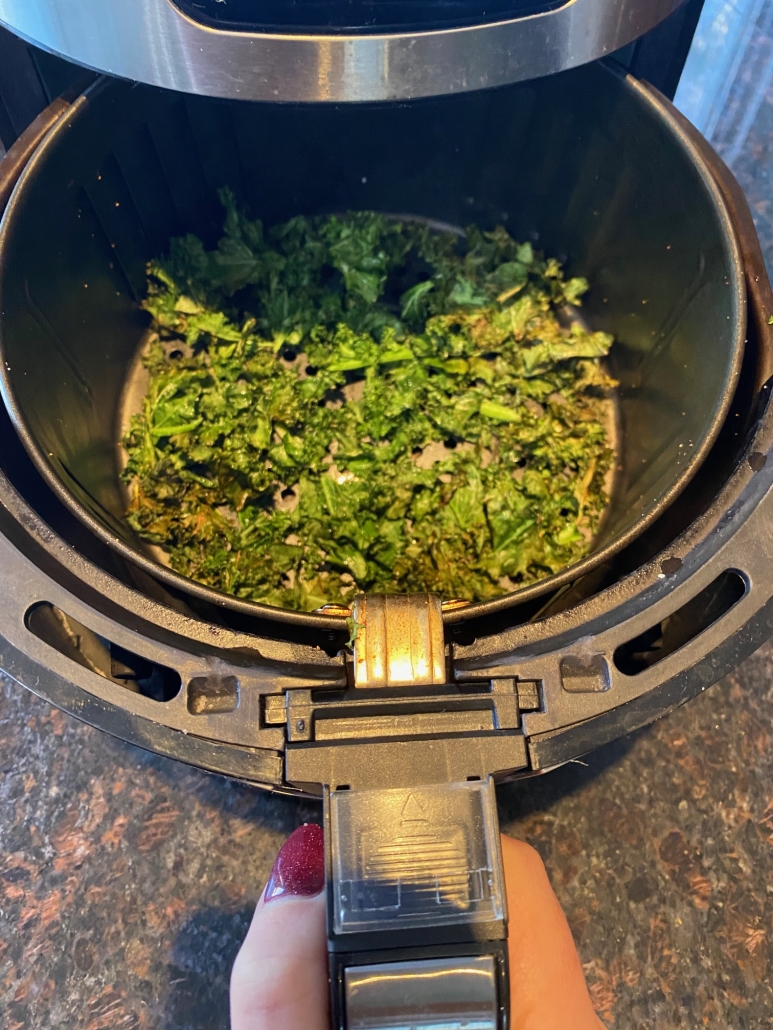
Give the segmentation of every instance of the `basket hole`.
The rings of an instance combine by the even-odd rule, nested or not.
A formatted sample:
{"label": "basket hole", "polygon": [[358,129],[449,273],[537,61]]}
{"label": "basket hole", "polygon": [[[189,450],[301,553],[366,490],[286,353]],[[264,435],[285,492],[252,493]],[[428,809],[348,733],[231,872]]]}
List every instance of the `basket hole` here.
{"label": "basket hole", "polygon": [[189,712],[193,715],[226,713],[233,712],[240,704],[240,683],[237,677],[230,675],[212,675],[193,678],[188,684],[187,705]]}
{"label": "basket hole", "polygon": [[614,663],[618,670],[626,675],[634,676],[653,666],[673,654],[711,626],[734,607],[746,593],[748,588],[747,582],[741,574],[733,570],[726,570],[688,602],[661,622],[618,647],[614,653]]}
{"label": "basket hole", "polygon": [[181,678],[175,670],[138,655],[97,634],[49,602],[40,602],[28,610],[25,617],[25,624],[30,632],[73,662],[130,691],[159,702],[169,702],[178,695],[181,687]]}

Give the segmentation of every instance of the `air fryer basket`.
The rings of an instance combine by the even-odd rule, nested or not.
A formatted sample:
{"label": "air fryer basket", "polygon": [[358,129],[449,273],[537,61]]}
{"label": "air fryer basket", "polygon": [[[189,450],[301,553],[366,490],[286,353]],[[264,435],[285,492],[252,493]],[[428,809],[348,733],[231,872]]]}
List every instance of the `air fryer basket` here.
{"label": "air fryer basket", "polygon": [[[543,188],[564,206],[545,222],[545,248],[560,246],[561,217],[570,228],[597,209],[573,208],[560,170],[586,137],[570,128],[583,105],[603,120],[588,131],[627,153],[639,153],[631,139],[641,134],[649,170],[674,160],[698,194],[716,197],[703,175],[708,169],[720,190],[743,263],[749,315],[741,373],[720,434],[688,484],[649,527],[615,555],[568,572],[564,587],[528,600],[529,590],[485,604],[443,614],[449,667],[448,697],[434,701],[453,722],[453,705],[506,715],[493,732],[440,732],[430,741],[412,738],[408,708],[429,704],[427,698],[395,699],[400,711],[389,740],[373,742],[391,760],[441,763],[443,777],[465,756],[466,775],[509,777],[540,772],[650,722],[722,677],[773,632],[773,406],[769,403],[773,373],[773,298],[754,226],[742,192],[715,153],[660,95],[636,82],[621,83],[598,67],[567,75],[565,133],[552,126],[554,150],[541,150]],[[241,604],[166,577],[127,548],[124,555],[73,513],[58,480],[34,465],[4,407],[0,404],[0,669],[74,716],[153,751],[277,790],[318,791],[334,764],[356,757],[369,740],[336,739],[316,736],[316,717],[373,714],[347,687],[344,619]],[[0,328],[26,332],[30,347],[45,345],[62,382],[62,331],[68,326],[109,354],[122,340],[128,353],[144,331],[128,282],[142,289],[144,256],[189,222],[177,215],[165,224],[160,217],[174,208],[164,181],[180,182],[174,200],[181,210],[200,211],[209,185],[233,175],[257,211],[262,155],[259,141],[234,132],[241,118],[258,116],[239,108],[103,83],[85,95],[54,102],[0,161],[0,210],[31,160],[5,222],[0,277],[5,314]],[[613,206],[625,202],[639,234],[638,264],[650,253],[650,223],[659,221],[649,184],[630,168],[638,193],[600,168],[579,181],[580,193],[599,175]],[[285,215],[302,206],[291,176],[305,180],[314,207],[316,183],[295,165],[313,143],[315,156],[327,152],[332,115],[314,131],[310,113],[289,112],[296,123],[306,117],[307,139],[284,139]],[[623,253],[610,230],[602,239],[612,264],[591,253],[585,267],[601,286],[587,309],[597,324],[606,325],[605,279],[620,290]],[[120,232],[139,174],[148,177],[157,190],[138,194],[154,246]],[[513,104],[497,93],[489,96],[505,152]],[[654,299],[634,295],[620,339],[644,339],[632,332]],[[202,165],[172,173],[182,141],[198,138]],[[59,232],[67,204],[79,223],[79,245],[67,251]],[[363,129],[362,152],[381,147],[362,108],[343,112]],[[690,229],[675,201],[669,212],[672,250]],[[123,332],[102,336],[107,305],[86,298],[97,285]],[[465,123],[478,149],[491,144],[492,125]],[[415,129],[442,128],[441,103],[432,120],[406,108]],[[532,110],[533,140],[549,142],[545,118]],[[26,287],[11,265],[23,259],[34,308],[25,312]],[[418,156],[454,150],[416,138]],[[341,161],[341,175],[354,191],[357,170]],[[281,124],[280,112],[262,111],[263,128]],[[479,165],[480,177],[513,174],[510,162],[504,171]],[[221,213],[212,206],[208,232],[215,236]],[[441,196],[427,208],[448,210],[451,201]],[[564,236],[570,262],[575,231]],[[534,85],[544,100],[551,84]],[[16,304],[6,289],[15,280]]]}
{"label": "air fryer basket", "polygon": [[743,268],[724,204],[700,154],[644,89],[601,65],[592,65],[564,75],[504,89],[410,104],[319,107],[243,104],[177,95],[121,83],[99,83],[66,130],[56,131],[32,159],[9,205],[0,235],[0,340],[3,395],[18,432],[46,482],[95,535],[161,583],[192,598],[280,619],[286,613],[230,598],[187,580],[150,558],[123,520],[124,496],[119,479],[118,412],[124,383],[148,323],[137,302],[143,296],[146,261],[166,250],[172,236],[191,231],[213,244],[223,220],[216,189],[229,184],[249,211],[271,224],[291,216],[363,208],[422,216],[457,225],[506,226],[516,239],[529,239],[593,283],[583,312],[591,326],[615,334],[610,370],[619,380],[620,454],[610,512],[593,554],[573,568],[500,600],[471,606],[472,617],[506,604],[536,601],[607,561],[657,519],[682,491],[717,438],[740,373],[746,322]]}

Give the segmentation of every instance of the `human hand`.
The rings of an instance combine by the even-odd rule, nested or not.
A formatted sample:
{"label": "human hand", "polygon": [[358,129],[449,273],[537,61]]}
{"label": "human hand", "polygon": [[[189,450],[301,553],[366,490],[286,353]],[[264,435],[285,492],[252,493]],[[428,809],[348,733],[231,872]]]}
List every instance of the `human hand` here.
{"label": "human hand", "polygon": [[[329,1030],[329,1007],[324,886],[324,842],[321,828],[310,824],[298,828],[283,845],[238,956],[231,977],[231,1030]],[[605,1030],[593,1009],[568,924],[548,880],[544,866],[537,852],[525,843],[502,836],[502,849],[509,915],[509,954],[511,993],[511,1030]]]}

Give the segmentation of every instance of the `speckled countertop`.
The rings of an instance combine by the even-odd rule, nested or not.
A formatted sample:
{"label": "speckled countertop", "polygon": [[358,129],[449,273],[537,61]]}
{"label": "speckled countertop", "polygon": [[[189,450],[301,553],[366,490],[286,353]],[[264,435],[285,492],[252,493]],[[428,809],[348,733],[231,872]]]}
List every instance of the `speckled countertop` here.
{"label": "speckled countertop", "polygon": [[[299,823],[320,816],[317,805],[274,796],[153,756],[74,721],[6,679],[0,697],[0,1021],[5,1030],[67,1027],[82,1030],[226,1030],[228,971],[281,839]],[[608,1026],[628,1030],[710,1027],[748,1030],[773,1024],[770,964],[773,903],[773,647],[764,647],[732,676],[659,723],[557,772],[500,790],[502,827],[539,848],[573,929],[595,1003]],[[518,913],[512,913],[512,932],[518,932]]]}

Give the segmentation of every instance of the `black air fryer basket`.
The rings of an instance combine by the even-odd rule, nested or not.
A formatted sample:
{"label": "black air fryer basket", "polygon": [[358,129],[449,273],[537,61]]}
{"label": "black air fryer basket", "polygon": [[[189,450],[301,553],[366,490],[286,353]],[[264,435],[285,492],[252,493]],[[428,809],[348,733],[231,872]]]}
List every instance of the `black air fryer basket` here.
{"label": "black air fryer basket", "polygon": [[[241,601],[191,582],[155,561],[125,525],[119,476],[118,413],[125,382],[148,327],[140,307],[147,263],[181,233],[194,232],[211,245],[221,232],[217,189],[228,184],[251,215],[271,224],[298,215],[367,208],[487,229],[503,223],[515,239],[528,239],[593,284],[583,312],[591,327],[615,334],[610,371],[619,381],[619,458],[609,515],[591,556],[559,575],[496,600],[445,611],[446,637],[459,703],[495,712],[476,754],[478,774],[517,775],[549,768],[660,715],[718,678],[764,639],[773,627],[769,439],[768,378],[771,373],[770,291],[747,207],[730,175],[708,146],[655,91],[598,64],[524,85],[402,105],[276,106],[213,100],[102,80],[71,104],[59,102],[0,165],[0,192],[19,178],[0,229],[0,345],[5,411],[0,422],[0,566],[5,574],[0,665],[14,677],[66,709],[140,745],[274,788],[315,790],[355,749],[315,730],[337,705],[356,705],[347,691],[344,618],[286,611]],[[470,742],[449,717],[435,737],[449,767]],[[413,745],[409,705],[389,732]],[[502,690],[513,700],[506,720],[497,705]]]}

